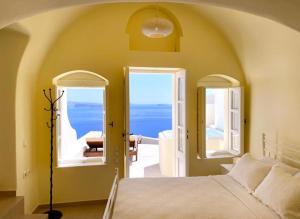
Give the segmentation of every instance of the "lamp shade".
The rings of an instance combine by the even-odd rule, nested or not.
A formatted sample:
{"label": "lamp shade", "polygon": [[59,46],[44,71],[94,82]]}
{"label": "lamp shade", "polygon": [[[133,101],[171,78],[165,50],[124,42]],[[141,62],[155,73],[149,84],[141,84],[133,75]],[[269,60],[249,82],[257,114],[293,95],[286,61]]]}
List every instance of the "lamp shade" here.
{"label": "lamp shade", "polygon": [[143,25],[142,23],[142,28],[141,30],[144,35],[150,38],[163,38],[168,36],[173,33],[174,27],[173,23],[169,20],[164,18],[158,17],[154,17],[144,21]]}

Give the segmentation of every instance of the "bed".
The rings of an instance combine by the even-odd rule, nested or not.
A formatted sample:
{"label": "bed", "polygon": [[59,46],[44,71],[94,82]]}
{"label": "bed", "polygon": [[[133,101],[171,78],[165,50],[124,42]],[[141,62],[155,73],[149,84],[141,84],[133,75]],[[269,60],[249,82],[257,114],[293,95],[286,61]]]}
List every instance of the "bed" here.
{"label": "bed", "polygon": [[[165,178],[146,178],[126,179],[118,180],[118,172],[117,172],[113,186],[105,212],[103,219],[137,219],[141,218],[146,219],[183,219],[187,218],[220,219],[230,219],[234,218],[249,219],[277,219],[281,218],[277,212],[263,203],[230,175],[203,176],[199,177]],[[263,136],[263,154],[269,158],[278,159],[280,153],[267,148],[267,142],[264,134]]]}

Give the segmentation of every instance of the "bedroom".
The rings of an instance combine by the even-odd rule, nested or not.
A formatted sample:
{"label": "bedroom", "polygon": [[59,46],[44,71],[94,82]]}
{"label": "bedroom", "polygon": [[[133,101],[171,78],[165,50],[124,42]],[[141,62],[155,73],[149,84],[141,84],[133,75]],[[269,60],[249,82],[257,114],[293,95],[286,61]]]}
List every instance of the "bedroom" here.
{"label": "bedroom", "polygon": [[[121,137],[123,130],[123,67],[132,65],[147,66],[184,67],[188,69],[188,94],[189,166],[188,175],[192,176],[214,174],[219,174],[219,163],[231,162],[231,159],[197,159],[196,149],[196,82],[207,74],[227,74],[241,81],[245,88],[245,117],[247,121],[245,128],[245,151],[249,151],[257,156],[261,156],[261,133],[266,132],[274,138],[287,139],[299,145],[300,140],[297,127],[300,121],[298,113],[299,105],[299,62],[298,62],[300,43],[298,16],[293,14],[294,10],[299,9],[299,5],[287,6],[281,10],[283,19],[276,10],[277,3],[264,7],[258,2],[250,4],[248,12],[264,16],[270,11],[259,11],[257,7],[272,11],[275,18],[283,24],[265,18],[234,10],[204,5],[163,4],[162,6],[172,11],[182,26],[181,51],[173,54],[160,52],[128,52],[128,34],[126,30],[128,19],[135,11],[149,4],[110,4],[61,9],[32,17],[1,31],[1,60],[8,60],[3,63],[1,86],[1,98],[7,101],[3,109],[6,113],[2,116],[1,137],[1,168],[10,166],[1,170],[1,190],[17,190],[19,195],[25,195],[26,212],[30,214],[37,205],[48,203],[48,164],[47,131],[44,124],[47,115],[41,110],[44,106],[41,89],[51,86],[53,77],[66,72],[79,69],[92,71],[109,79],[111,96],[109,116],[116,125],[111,132],[110,154],[120,156],[118,167],[122,170],[123,141]],[[115,163],[107,166],[82,167],[56,170],[56,202],[75,202],[81,200],[107,199],[114,174]],[[99,186],[95,190],[82,189],[78,192],[78,188],[89,188],[95,181]],[[28,169],[32,173],[23,180],[23,173]],[[65,185],[66,179],[76,182],[71,185]],[[38,193],[31,193],[34,189],[38,187]],[[245,8],[237,4],[236,9]],[[3,20],[3,24],[14,23]],[[111,11],[119,16],[111,16]],[[78,56],[79,52],[85,56]]]}

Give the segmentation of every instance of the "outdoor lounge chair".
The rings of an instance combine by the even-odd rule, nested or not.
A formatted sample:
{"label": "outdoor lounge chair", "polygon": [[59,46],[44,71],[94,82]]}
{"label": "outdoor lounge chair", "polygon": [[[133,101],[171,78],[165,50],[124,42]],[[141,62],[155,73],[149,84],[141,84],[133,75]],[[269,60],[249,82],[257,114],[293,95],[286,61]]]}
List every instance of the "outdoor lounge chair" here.
{"label": "outdoor lounge chair", "polygon": [[[134,162],[138,160],[138,145],[141,143],[142,139],[142,138],[138,136],[130,135],[129,140],[130,141],[129,148],[129,156],[131,159],[131,161],[135,161]],[[135,160],[133,160],[133,156],[135,156]]]}

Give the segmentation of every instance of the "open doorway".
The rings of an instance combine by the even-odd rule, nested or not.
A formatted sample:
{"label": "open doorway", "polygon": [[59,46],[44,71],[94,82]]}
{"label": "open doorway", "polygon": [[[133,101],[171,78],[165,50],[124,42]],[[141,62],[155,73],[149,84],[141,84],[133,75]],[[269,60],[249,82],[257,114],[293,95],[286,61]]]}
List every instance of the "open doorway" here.
{"label": "open doorway", "polygon": [[[130,117],[130,152],[131,158],[129,177],[159,177],[163,175],[161,168],[165,158],[163,155],[162,146],[170,147],[168,152],[172,154],[173,142],[172,111],[173,93],[172,91],[173,75],[169,73],[145,73],[142,72],[138,73],[129,73]],[[168,172],[171,172],[173,165],[170,163],[166,168]]]}
{"label": "open doorway", "polygon": [[185,73],[177,69],[139,68],[128,68],[126,75],[126,123],[125,128],[126,132],[126,176],[134,178],[139,177],[167,177],[185,175],[185,138],[186,134],[185,121]]}

